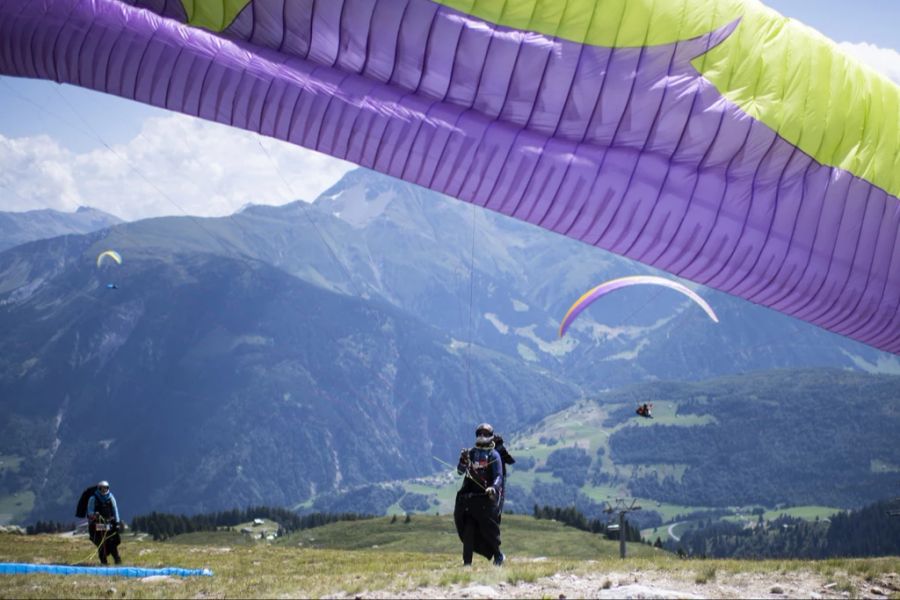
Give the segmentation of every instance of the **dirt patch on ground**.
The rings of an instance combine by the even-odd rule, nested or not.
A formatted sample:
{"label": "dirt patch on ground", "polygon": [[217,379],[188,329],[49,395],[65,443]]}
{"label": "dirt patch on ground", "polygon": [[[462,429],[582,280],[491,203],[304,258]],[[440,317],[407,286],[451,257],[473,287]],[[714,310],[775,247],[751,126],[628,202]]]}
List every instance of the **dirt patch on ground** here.
{"label": "dirt patch on ground", "polygon": [[823,599],[868,598],[883,600],[890,598],[900,598],[900,576],[894,573],[887,574],[872,581],[845,576],[829,578],[815,572],[765,573],[713,573],[701,566],[698,570],[590,573],[586,574],[559,573],[530,582],[511,583],[502,581],[490,581],[491,577],[473,576],[470,582],[439,587],[431,586],[402,591],[373,590],[349,596],[359,598],[552,598],[558,599],[595,598],[693,599],[698,598],[800,598]]}

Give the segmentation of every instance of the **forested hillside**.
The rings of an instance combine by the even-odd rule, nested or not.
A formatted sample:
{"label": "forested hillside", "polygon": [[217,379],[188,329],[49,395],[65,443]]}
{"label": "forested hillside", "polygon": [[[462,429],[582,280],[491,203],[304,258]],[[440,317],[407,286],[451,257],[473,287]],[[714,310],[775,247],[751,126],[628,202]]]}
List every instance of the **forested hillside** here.
{"label": "forested hillside", "polygon": [[[531,514],[534,505],[576,508],[592,519],[601,516],[607,502],[628,497],[637,499],[644,508],[628,517],[643,529],[684,520],[692,521],[790,506],[812,506],[823,516],[842,508],[856,508],[895,494],[900,473],[900,451],[895,436],[900,427],[900,377],[870,375],[830,369],[768,371],[693,383],[655,382],[601,393],[513,432],[503,428],[508,447],[517,462],[509,467],[506,511]],[[431,476],[321,494],[303,509],[314,513],[330,506],[337,510],[380,514],[405,511],[451,512],[458,482],[456,472],[445,464],[443,471]],[[634,414],[638,402],[654,402],[654,419],[643,419]],[[434,458],[446,462],[455,460],[449,455]]]}
{"label": "forested hillside", "polygon": [[[771,371],[695,384],[650,385],[632,389],[633,397],[675,403],[675,417],[705,419],[709,422],[688,427],[663,423],[650,427],[626,427],[617,431],[610,437],[611,460],[617,464],[684,465],[680,479],[674,474],[647,473],[627,481],[632,494],[685,505],[718,506],[758,504],[769,507],[782,503],[853,507],[888,496],[896,490],[900,461],[900,444],[896,443],[900,424],[900,379],[889,376],[870,376],[833,370]],[[630,411],[611,419],[611,424],[633,419]],[[619,399],[623,395],[611,393],[599,401]]]}
{"label": "forested hillside", "polygon": [[684,534],[679,541],[669,541],[665,546],[672,551],[681,550],[695,556],[724,558],[806,558],[887,556],[900,554],[900,516],[892,515],[898,509],[895,502],[886,501],[873,504],[857,511],[836,513],[829,518],[812,522],[785,516],[770,522],[764,522],[761,517],[756,523],[718,521]]}

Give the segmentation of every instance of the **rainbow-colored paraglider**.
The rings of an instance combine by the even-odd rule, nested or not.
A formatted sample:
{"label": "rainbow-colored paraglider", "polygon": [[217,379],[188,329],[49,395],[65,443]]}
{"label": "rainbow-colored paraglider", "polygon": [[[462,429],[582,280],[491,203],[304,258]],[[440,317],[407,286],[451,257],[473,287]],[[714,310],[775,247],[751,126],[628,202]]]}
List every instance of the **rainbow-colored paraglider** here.
{"label": "rainbow-colored paraglider", "polygon": [[602,296],[619,289],[636,285],[652,285],[666,287],[682,293],[703,309],[706,313],[716,324],[720,321],[711,306],[701,297],[692,290],[681,284],[661,277],[646,275],[619,277],[596,286],[577,299],[570,307],[562,319],[558,333],[559,337],[564,336],[569,327],[578,315],[582,312],[591,304]]}
{"label": "rainbow-colored paraglider", "polygon": [[72,83],[254,131],[315,149],[538,225],[780,311],[886,350],[900,352],[900,94],[895,84],[858,64],[821,35],[751,0],[327,0],[127,0],[0,0],[0,73]]}

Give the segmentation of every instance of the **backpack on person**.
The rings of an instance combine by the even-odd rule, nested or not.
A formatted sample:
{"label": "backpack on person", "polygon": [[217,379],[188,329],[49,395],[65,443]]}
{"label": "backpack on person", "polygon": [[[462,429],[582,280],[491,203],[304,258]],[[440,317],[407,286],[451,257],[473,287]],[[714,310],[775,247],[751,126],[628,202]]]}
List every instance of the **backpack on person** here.
{"label": "backpack on person", "polygon": [[75,514],[76,518],[86,518],[87,514],[87,508],[90,497],[98,490],[98,485],[92,485],[85,489],[78,501]]}

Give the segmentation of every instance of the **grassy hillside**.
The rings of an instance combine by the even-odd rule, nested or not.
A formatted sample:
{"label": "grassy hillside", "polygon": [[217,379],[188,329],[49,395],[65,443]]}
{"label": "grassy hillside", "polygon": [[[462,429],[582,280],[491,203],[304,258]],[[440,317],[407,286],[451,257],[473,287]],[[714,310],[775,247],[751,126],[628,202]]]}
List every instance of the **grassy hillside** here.
{"label": "grassy hillside", "polygon": [[[392,523],[389,517],[359,521],[344,521],[298,532],[280,539],[278,545],[323,549],[396,551],[453,554],[460,552],[461,547],[451,516],[414,515],[408,524],[401,517]],[[604,539],[600,536],[564,526],[557,522],[516,515],[504,515],[502,525],[503,551],[511,556],[548,557],[589,560],[618,556],[618,543]],[[640,544],[628,544],[628,553],[634,556],[647,557],[659,554],[659,550]]]}
{"label": "grassy hillside", "polygon": [[[414,517],[410,524],[391,523],[386,519],[326,526],[306,532],[317,540],[294,537],[275,544],[261,542],[244,546],[225,542],[224,538],[204,544],[162,543],[126,536],[121,549],[126,564],[148,567],[174,566],[213,569],[214,577],[132,579],[85,576],[17,575],[0,578],[0,598],[97,597],[209,598],[216,597],[554,597],[694,596],[721,597],[766,597],[773,585],[781,585],[792,597],[810,597],[814,591],[823,597],[862,596],[874,586],[895,598],[900,559],[802,561],[687,561],[643,547],[639,555],[624,561],[613,557],[615,544],[605,541],[586,548],[584,533],[549,522],[537,522],[520,516],[505,523],[505,546],[511,557],[501,570],[479,560],[473,568],[462,568],[458,543],[433,537],[446,533],[446,518]],[[52,535],[24,536],[0,534],[0,562],[27,562],[72,564],[92,562],[91,547],[86,538]],[[399,543],[422,551],[399,551]],[[347,545],[368,549],[335,549]],[[446,551],[428,550],[438,546]],[[308,547],[315,542],[322,548]]]}

